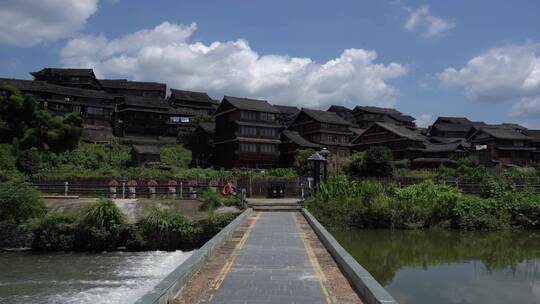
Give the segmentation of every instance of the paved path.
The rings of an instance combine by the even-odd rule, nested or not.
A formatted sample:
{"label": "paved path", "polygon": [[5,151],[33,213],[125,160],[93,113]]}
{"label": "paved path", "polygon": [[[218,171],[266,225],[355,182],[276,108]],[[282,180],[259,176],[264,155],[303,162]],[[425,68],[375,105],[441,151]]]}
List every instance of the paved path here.
{"label": "paved path", "polygon": [[262,212],[253,223],[250,231],[235,249],[234,258],[225,265],[219,275],[215,285],[216,293],[210,302],[215,304],[276,303],[282,304],[291,303],[304,303],[308,304],[329,303],[328,293],[322,283],[323,275],[310,247],[300,232],[292,212]]}

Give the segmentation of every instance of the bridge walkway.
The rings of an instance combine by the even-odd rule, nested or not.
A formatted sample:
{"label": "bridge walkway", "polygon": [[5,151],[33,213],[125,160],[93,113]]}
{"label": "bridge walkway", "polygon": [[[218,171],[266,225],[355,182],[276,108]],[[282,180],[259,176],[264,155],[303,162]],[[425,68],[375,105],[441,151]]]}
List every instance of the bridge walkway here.
{"label": "bridge walkway", "polygon": [[212,303],[216,304],[277,303],[281,304],[292,303],[320,304],[337,303],[361,303],[361,301],[300,212],[253,212],[249,219],[234,232],[232,236],[205,265],[184,288],[174,303]]}

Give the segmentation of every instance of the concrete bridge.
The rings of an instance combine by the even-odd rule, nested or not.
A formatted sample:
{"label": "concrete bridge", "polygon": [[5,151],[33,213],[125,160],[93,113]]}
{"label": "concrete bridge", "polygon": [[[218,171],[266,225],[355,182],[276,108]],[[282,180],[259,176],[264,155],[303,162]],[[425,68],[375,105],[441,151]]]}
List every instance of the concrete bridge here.
{"label": "concrete bridge", "polygon": [[233,304],[260,303],[304,303],[308,304],[351,303],[397,303],[377,282],[374,278],[349,255],[314,217],[294,200],[250,200],[248,209],[229,225],[196,252],[184,263],[176,269],[150,292],[136,303],[190,304],[197,303]]}

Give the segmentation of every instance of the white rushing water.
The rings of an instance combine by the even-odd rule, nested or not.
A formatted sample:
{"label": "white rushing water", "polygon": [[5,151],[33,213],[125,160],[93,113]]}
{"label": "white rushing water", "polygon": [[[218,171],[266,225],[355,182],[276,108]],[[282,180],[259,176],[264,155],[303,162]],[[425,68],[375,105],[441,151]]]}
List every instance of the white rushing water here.
{"label": "white rushing water", "polygon": [[14,254],[4,254],[0,256],[0,303],[82,303],[103,303],[107,304],[132,303],[149,291],[171,272],[188,258],[194,252],[187,252],[177,251],[173,252],[156,251],[135,253],[127,252],[120,252],[96,254],[59,254],[35,255],[26,253]]}

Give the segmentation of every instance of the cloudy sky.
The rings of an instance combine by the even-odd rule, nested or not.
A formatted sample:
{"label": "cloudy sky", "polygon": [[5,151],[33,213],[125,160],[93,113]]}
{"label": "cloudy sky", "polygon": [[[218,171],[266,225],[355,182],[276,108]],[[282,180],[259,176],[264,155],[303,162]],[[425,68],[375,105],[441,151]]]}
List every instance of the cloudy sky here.
{"label": "cloudy sky", "polygon": [[231,95],[266,99],[273,103],[325,109],[331,104],[392,106],[417,118],[420,125],[430,124],[437,116],[466,116],[473,120],[492,122],[518,122],[535,129],[540,126],[540,0],[411,1],[352,0],[348,1],[306,0],[185,1],[171,0],[3,0],[0,9],[0,77],[31,79],[29,72],[46,67],[91,67],[102,77],[166,82],[169,87],[205,91],[215,98]]}

